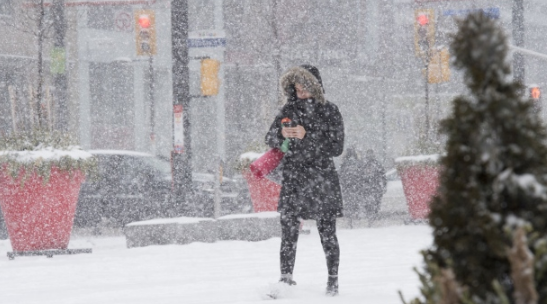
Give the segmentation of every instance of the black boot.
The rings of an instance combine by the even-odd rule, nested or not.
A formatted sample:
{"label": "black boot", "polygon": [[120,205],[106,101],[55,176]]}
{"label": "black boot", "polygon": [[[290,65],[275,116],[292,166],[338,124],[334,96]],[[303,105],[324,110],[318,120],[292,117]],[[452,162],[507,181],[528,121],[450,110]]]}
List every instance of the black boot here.
{"label": "black boot", "polygon": [[326,293],[327,296],[334,296],[338,295],[338,276],[335,276],[329,275],[327,284]]}
{"label": "black boot", "polygon": [[280,280],[278,281],[286,284],[290,286],[297,285],[295,281],[292,278],[292,274],[282,274]]}

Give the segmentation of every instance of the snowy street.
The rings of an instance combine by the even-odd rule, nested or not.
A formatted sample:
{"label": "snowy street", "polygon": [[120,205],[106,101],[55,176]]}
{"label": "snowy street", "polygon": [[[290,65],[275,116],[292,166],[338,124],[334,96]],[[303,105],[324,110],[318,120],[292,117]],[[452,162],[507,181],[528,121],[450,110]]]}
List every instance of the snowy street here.
{"label": "snowy street", "polygon": [[[9,240],[0,241],[0,302],[14,304],[54,304],[112,303],[119,304],[156,303],[160,304],[181,303],[261,303],[269,300],[264,296],[279,277],[278,254],[280,239],[275,238],[259,242],[225,241],[213,243],[194,243],[187,245],[169,245],[127,249],[123,235],[116,233],[99,237],[90,235],[73,233],[69,248],[92,248],[94,253],[48,258],[43,256],[31,257],[18,257],[9,261],[5,254],[12,249]],[[328,298],[324,294],[327,279],[325,262],[317,231],[311,224],[311,234],[300,236],[294,277],[298,284],[276,300],[282,303],[365,303],[372,304],[401,303],[397,291],[402,291],[407,300],[418,294],[418,278],[411,268],[422,266],[419,251],[430,245],[432,239],[429,226],[423,225],[404,225],[399,218],[405,207],[399,182],[390,182],[389,192],[385,195],[381,213],[384,218],[369,228],[343,229],[344,221],[340,221],[339,240],[341,245],[340,294],[337,298]]]}
{"label": "snowy street", "polygon": [[[124,237],[77,237],[71,241],[70,248],[93,248],[93,253],[70,256],[38,257],[18,257],[14,260],[7,260],[6,252],[12,250],[8,241],[0,241],[0,270],[1,302],[13,304],[42,304],[111,303],[115,304],[160,303],[262,303],[269,284],[276,282],[279,276],[278,261],[279,238],[258,242],[224,241],[211,244],[198,243],[126,249]],[[326,267],[317,231],[312,229],[311,235],[301,235],[294,276],[298,284],[291,293],[278,300],[284,303],[368,303],[372,304],[401,303],[396,292],[400,289],[407,299],[418,294],[418,278],[411,268],[421,265],[421,256],[417,253],[431,243],[430,229],[425,224],[349,230],[339,230],[339,240],[341,245],[340,294],[337,298],[328,298],[323,294],[326,283]]]}

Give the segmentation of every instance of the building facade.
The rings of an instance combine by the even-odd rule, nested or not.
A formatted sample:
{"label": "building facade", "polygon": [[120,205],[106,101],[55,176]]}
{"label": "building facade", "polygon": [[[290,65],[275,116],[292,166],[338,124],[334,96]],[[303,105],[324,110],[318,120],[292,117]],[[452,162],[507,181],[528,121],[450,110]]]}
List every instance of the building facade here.
{"label": "building facade", "polygon": [[[450,102],[455,96],[466,93],[461,74],[451,68],[449,81],[427,85],[429,96],[425,99],[424,61],[415,52],[415,34],[416,12],[430,10],[435,26],[435,50],[448,47],[451,33],[456,30],[456,20],[473,10],[483,10],[499,21],[512,42],[513,28],[513,5],[519,0],[323,0],[188,0],[190,39],[213,38],[223,42],[213,47],[190,43],[190,81],[193,166],[196,171],[215,171],[218,159],[228,164],[225,169],[250,147],[262,143],[264,135],[280,105],[279,75],[290,66],[308,63],[317,66],[322,74],[327,98],[338,105],[345,120],[347,145],[361,150],[374,149],[387,166],[391,166],[394,158],[406,154],[424,131],[425,120],[429,121],[433,137],[436,123],[450,111]],[[124,149],[148,152],[168,158],[173,146],[173,113],[171,51],[171,23],[170,0],[64,0],[66,21],[65,54],[70,131],[78,137],[82,146],[89,149]],[[37,42],[35,34],[18,31],[15,26],[6,28],[5,43],[0,45],[0,128],[6,134],[13,126],[12,103],[22,114],[14,118],[22,125],[28,124],[29,87],[37,87]],[[547,53],[547,40],[542,34],[547,26],[547,5],[538,0],[524,2],[524,48],[540,53]],[[139,55],[136,48],[136,15],[143,10],[153,11],[157,52],[152,59]],[[204,57],[220,60],[221,89],[215,97],[200,96],[200,62]],[[32,25],[22,19],[24,10],[35,9],[37,0],[3,0],[0,6],[0,16],[14,24]],[[543,73],[547,64],[540,56],[525,55],[525,84],[545,87],[547,80]],[[44,84],[55,100],[55,85],[51,71],[53,39],[48,35],[44,41]],[[46,16],[50,16],[51,1],[45,1]]]}

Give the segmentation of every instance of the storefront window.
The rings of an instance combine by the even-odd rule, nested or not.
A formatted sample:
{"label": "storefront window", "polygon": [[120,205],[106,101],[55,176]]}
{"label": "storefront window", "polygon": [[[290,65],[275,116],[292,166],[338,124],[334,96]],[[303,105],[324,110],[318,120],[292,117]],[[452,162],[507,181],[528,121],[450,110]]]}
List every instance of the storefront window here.
{"label": "storefront window", "polygon": [[12,15],[13,13],[13,11],[12,0],[1,0],[0,3],[0,15]]}

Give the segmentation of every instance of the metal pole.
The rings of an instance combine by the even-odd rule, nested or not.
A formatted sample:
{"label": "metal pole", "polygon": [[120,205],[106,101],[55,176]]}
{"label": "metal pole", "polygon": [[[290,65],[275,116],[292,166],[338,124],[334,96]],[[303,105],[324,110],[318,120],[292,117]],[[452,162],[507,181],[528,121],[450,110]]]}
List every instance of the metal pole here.
{"label": "metal pole", "polygon": [[429,140],[430,125],[429,116],[429,63],[429,47],[426,53],[425,66],[425,139],[427,143]]}
{"label": "metal pole", "polygon": [[39,128],[42,128],[43,118],[42,106],[44,77],[43,68],[43,60],[44,38],[45,32],[44,23],[45,15],[44,0],[40,1],[38,16],[37,21],[38,32],[37,36],[38,50],[38,60],[37,64],[38,74],[38,79],[35,104],[37,116],[37,124]]}
{"label": "metal pole", "polygon": [[[513,0],[512,15],[512,28],[514,44],[517,47],[524,47],[524,7],[523,0]],[[524,58],[523,54],[514,51],[513,58],[514,79],[523,83],[525,79],[525,65]]]}
{"label": "metal pole", "polygon": [[[68,81],[65,66],[65,69],[61,71],[56,71],[57,73],[54,78],[55,90],[55,97],[54,111],[56,118],[56,129],[62,131],[68,131],[69,112],[67,100],[67,93]],[[64,40],[66,33],[66,23],[64,7],[64,0],[54,0],[53,2],[54,26],[54,47],[65,54],[62,60],[64,60],[66,65],[66,52]]]}
{"label": "metal pole", "polygon": [[[182,151],[173,150],[172,155],[172,170],[175,200],[178,209],[186,205],[187,200],[192,198],[193,193],[192,188],[192,166],[191,162],[192,156],[190,130],[191,125],[190,120],[190,98],[188,56],[188,0],[171,0],[172,51],[172,62],[173,106],[182,106],[183,110],[183,130],[184,146]],[[175,133],[172,140],[175,141]]]}
{"label": "metal pole", "polygon": [[153,55],[150,54],[149,59],[149,95],[150,119],[149,123],[150,131],[151,150],[154,155],[156,154],[156,150],[155,129],[155,92],[154,88],[155,82],[153,64]]}
{"label": "metal pole", "polygon": [[[225,107],[224,96],[225,92],[224,87],[224,48],[217,48],[217,52],[219,52],[220,68],[219,73],[220,85],[218,93],[216,97],[216,116],[217,128],[216,132],[217,134],[216,138],[217,144],[217,158],[215,182],[214,216],[214,218],[220,217],[222,208],[221,203],[222,199],[221,192],[221,185],[223,173],[223,167],[225,156]],[[224,28],[223,7],[223,0],[215,0],[214,19],[215,29],[221,32]]]}
{"label": "metal pole", "polygon": [[523,48],[518,47],[511,45],[509,46],[514,52],[518,52],[523,54],[524,55],[529,55],[542,60],[547,60],[547,54],[545,54],[530,50]]}
{"label": "metal pole", "polygon": [[[386,95],[384,92],[381,104],[381,113],[382,133],[382,152],[381,150],[382,158],[382,164],[385,165],[387,157],[387,140],[386,119]],[[383,84],[385,84],[386,83],[385,78],[386,77],[382,77],[383,79]]]}
{"label": "metal pole", "polygon": [[[277,84],[282,72],[281,67],[281,44],[279,36],[279,23],[277,17],[278,4],[278,0],[273,0],[272,9],[272,15],[271,20],[273,36],[273,48],[272,53],[273,51],[272,57],[274,62],[275,74],[276,91],[275,102],[276,106],[280,106],[282,101],[280,88]],[[267,113],[268,116],[271,113]]]}

